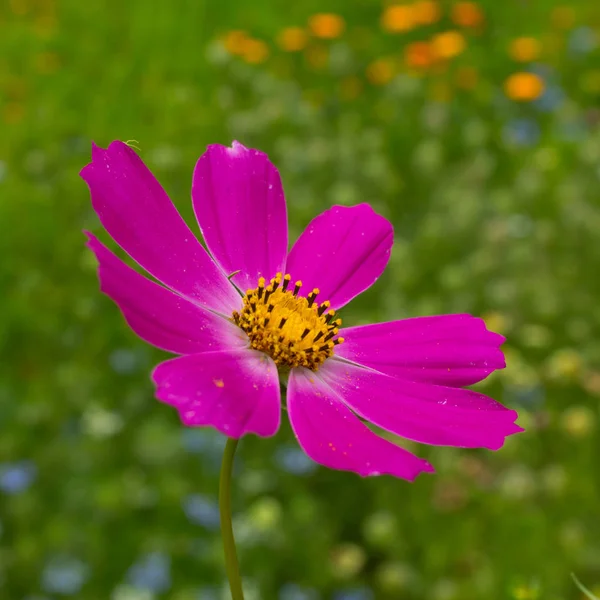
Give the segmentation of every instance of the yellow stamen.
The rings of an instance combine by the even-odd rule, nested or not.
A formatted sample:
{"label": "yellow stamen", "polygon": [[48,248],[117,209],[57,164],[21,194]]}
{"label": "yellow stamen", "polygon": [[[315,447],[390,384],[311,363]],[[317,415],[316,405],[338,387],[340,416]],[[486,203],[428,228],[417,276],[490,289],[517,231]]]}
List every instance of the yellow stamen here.
{"label": "yellow stamen", "polygon": [[301,366],[316,371],[325,360],[333,355],[335,346],[344,342],[343,338],[337,337],[342,321],[336,315],[328,300],[318,305],[315,301],[319,291],[316,287],[305,297],[298,295],[303,282],[297,280],[292,291],[287,289],[291,279],[291,275],[278,273],[265,288],[265,278],[259,279],[257,288],[248,290],[243,298],[243,307],[241,311],[233,313],[232,319],[248,336],[252,348],[266,353],[272,357],[278,367],[292,368]]}

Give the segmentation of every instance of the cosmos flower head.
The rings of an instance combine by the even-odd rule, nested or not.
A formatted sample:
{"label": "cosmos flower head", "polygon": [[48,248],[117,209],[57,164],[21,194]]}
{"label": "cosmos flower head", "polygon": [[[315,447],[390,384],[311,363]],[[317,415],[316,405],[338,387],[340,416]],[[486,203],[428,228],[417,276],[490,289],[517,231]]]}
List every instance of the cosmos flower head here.
{"label": "cosmos flower head", "polygon": [[211,426],[233,439],[248,434],[272,437],[280,426],[283,395],[293,431],[306,454],[322,466],[369,475],[389,474],[410,480],[434,469],[429,463],[371,431],[365,421],[395,435],[426,444],[499,450],[507,436],[522,430],[514,423],[518,414],[479,392],[463,388],[484,379],[493,371],[504,367],[503,337],[488,330],[481,319],[465,314],[424,317],[344,328],[339,310],[378,279],[388,262],[393,242],[393,226],[366,203],[351,207],[335,206],[314,218],[289,251],[286,203],[279,173],[265,154],[234,142],[231,148],[212,144],[197,162],[192,178],[192,205],[208,252],[182,218],[156,179],[132,149],[118,140],[105,149],[93,145],[92,160],[80,173],[90,189],[93,206],[109,236],[155,281],[127,265],[89,232],[87,243],[98,259],[101,290],[117,303],[130,327],[145,341],[179,356],[158,365],[152,373],[158,399],[176,408],[184,425],[191,427]]}

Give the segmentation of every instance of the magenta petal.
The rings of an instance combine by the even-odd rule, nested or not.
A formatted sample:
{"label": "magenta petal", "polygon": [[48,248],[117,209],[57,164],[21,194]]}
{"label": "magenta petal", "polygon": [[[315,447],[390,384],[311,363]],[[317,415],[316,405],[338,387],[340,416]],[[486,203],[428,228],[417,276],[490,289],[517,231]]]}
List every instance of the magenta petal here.
{"label": "magenta petal", "polygon": [[213,352],[180,357],[162,363],[155,368],[152,377],[156,385],[156,395],[158,399],[177,408],[184,424],[188,426],[211,426],[229,437],[238,438],[247,433],[254,433],[263,437],[275,435],[280,423],[280,386],[275,364],[266,354],[252,350],[239,350]]}
{"label": "magenta petal", "polygon": [[214,258],[228,275],[240,270],[232,279],[242,291],[256,287],[260,275],[268,279],[284,270],[287,250],[287,220],[284,193],[279,173],[264,153],[248,148],[234,141],[231,148],[219,145],[211,145],[198,161],[193,176],[192,195],[194,210],[207,245]]}
{"label": "magenta petal", "polygon": [[107,231],[128,254],[157,279],[169,287],[199,304],[227,315],[239,308],[239,295],[199,242],[181,217],[163,189],[135,152],[124,143],[116,141],[111,143],[106,150],[93,145],[92,160],[80,173],[90,188],[93,207]]}
{"label": "magenta petal", "polygon": [[363,204],[351,207],[335,206],[313,219],[292,248],[288,257],[286,271],[292,275],[292,281],[301,280],[305,294],[316,288],[320,289],[319,301],[329,300],[333,308],[338,309],[373,284],[381,274],[388,262],[393,242],[393,227],[387,220],[373,211],[369,205]]}
{"label": "magenta petal", "polygon": [[409,452],[379,437],[367,428],[345,405],[335,391],[321,381],[318,375],[304,369],[292,369],[289,381],[287,400],[290,423],[301,446],[309,457],[321,464],[330,468],[355,472],[362,476],[389,474],[412,481],[420,472],[433,472],[432,466],[426,461],[415,456]]}
{"label": "magenta petal", "polygon": [[182,297],[142,276],[123,262],[92,235],[88,233],[88,246],[95,254],[99,263],[98,272],[102,291],[118,305],[130,327],[144,340],[162,349],[179,354],[189,354],[247,346],[248,338],[240,329],[224,318],[201,308]]}
{"label": "magenta petal", "polygon": [[497,450],[503,445],[507,436],[523,430],[514,423],[518,415],[487,396],[474,391],[403,380],[334,359],[326,362],[319,370],[320,377],[343,398],[345,403],[359,415],[374,424],[395,434],[421,443],[462,447],[479,447]]}
{"label": "magenta petal", "polygon": [[499,347],[504,341],[502,335],[488,331],[483,320],[467,314],[458,314],[415,318],[398,321],[341,329],[340,334],[346,341],[336,349],[336,355],[402,379],[460,387],[472,384],[482,380],[495,370],[505,368],[505,357]]}

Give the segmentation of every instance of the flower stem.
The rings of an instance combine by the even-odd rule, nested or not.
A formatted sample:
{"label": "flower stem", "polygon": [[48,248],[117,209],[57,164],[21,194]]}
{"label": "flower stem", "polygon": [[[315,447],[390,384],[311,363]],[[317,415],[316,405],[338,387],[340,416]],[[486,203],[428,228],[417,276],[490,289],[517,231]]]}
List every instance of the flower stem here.
{"label": "flower stem", "polygon": [[224,550],[225,564],[232,600],[244,600],[243,591],[232,525],[231,512],[231,481],[233,462],[235,453],[238,443],[238,439],[228,438],[226,444],[223,457],[220,475],[219,492],[219,501],[221,532]]}

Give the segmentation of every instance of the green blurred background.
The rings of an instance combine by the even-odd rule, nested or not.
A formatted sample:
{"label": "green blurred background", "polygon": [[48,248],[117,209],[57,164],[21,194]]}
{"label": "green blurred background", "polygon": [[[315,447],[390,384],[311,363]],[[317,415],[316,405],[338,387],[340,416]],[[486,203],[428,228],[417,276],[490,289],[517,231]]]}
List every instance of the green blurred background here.
{"label": "green blurred background", "polygon": [[526,431],[496,453],[440,448],[411,447],[436,465],[437,473],[410,483],[385,477],[368,479],[318,468],[301,454],[287,424],[273,440],[245,439],[239,449],[235,482],[235,525],[249,600],[413,600],[581,599],[570,572],[600,593],[600,481],[598,427],[600,400],[600,23],[600,7],[594,2],[513,1],[383,3],[377,0],[209,0],[145,1],[0,0],[0,599],[46,600],[70,597],[85,600],[221,600],[225,595],[215,491],[223,439],[209,430],[183,430],[173,409],[155,402],[148,372],[165,356],[132,335],[112,302],[99,293],[93,257],[84,247],[83,227],[101,232],[78,172],[89,160],[91,139],[104,146],[114,139],[137,140],[142,156],[192,223],[189,194],[193,165],[208,143],[239,141],[267,152],[280,169],[287,195],[292,240],[315,214],[334,204],[368,202],[395,223],[396,241],[389,267],[377,285],[343,311],[345,324],[449,312],[471,312],[505,335],[508,367],[480,387],[516,410]]}

